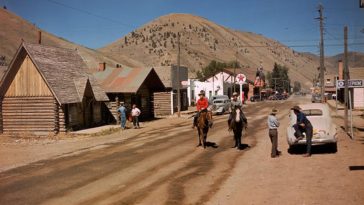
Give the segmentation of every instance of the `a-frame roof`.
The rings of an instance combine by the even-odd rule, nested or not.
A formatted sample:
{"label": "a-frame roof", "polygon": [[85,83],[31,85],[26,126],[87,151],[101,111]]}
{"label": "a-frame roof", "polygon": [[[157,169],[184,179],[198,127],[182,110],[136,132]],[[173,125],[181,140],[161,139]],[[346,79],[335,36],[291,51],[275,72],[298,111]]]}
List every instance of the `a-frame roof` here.
{"label": "a-frame roof", "polygon": [[[107,101],[109,100],[104,92],[93,76],[88,70],[83,60],[76,50],[66,49],[35,44],[22,43],[10,65],[9,68],[5,74],[4,79],[11,78],[12,69],[17,69],[16,63],[16,59],[26,55],[27,53],[47,84],[57,100],[60,104],[77,103],[82,101],[84,90],[88,81],[90,82],[94,96],[97,101]],[[2,90],[6,90],[6,79],[0,86]]]}

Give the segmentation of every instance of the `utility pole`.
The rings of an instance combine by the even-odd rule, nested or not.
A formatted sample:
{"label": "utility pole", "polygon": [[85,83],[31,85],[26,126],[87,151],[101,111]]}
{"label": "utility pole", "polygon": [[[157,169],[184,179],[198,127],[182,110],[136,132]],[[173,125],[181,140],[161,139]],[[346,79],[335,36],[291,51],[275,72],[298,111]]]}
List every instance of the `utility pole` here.
{"label": "utility pole", "polygon": [[[234,82],[233,87],[234,85],[233,90],[233,92],[236,92],[235,88],[236,80],[236,63],[234,63]],[[237,62],[237,57],[235,52],[235,58]]]}
{"label": "utility pole", "polygon": [[325,101],[324,96],[325,92],[324,77],[324,68],[325,70],[324,61],[324,47],[323,30],[323,7],[320,3],[318,11],[320,15],[319,19],[320,21],[320,77],[321,95],[321,101],[322,103]]}
{"label": "utility pole", "polygon": [[181,102],[180,101],[180,86],[181,82],[180,81],[180,35],[178,31],[178,47],[177,64],[177,95],[178,117],[180,117]]}
{"label": "utility pole", "polygon": [[344,123],[345,123],[344,127],[346,132],[348,132],[348,95],[349,91],[348,86],[349,73],[348,66],[348,54],[347,47],[348,29],[346,25],[344,28],[344,66],[344,77],[345,83],[344,94],[345,110]]}

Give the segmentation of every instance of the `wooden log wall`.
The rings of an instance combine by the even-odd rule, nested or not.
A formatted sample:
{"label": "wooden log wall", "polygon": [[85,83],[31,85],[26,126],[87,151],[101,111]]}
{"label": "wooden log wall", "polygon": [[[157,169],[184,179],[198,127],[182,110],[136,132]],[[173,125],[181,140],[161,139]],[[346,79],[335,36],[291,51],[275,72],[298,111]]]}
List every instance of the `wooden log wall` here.
{"label": "wooden log wall", "polygon": [[155,117],[165,116],[167,115],[171,115],[171,94],[170,92],[156,92],[158,93],[154,93],[154,113]]}
{"label": "wooden log wall", "polygon": [[3,121],[2,106],[2,101],[0,98],[0,134],[4,133],[3,132]]}
{"label": "wooden log wall", "polygon": [[65,116],[64,112],[62,108],[62,106],[58,106],[58,112],[59,128],[59,132],[61,133],[65,133],[67,131],[66,126]]}
{"label": "wooden log wall", "polygon": [[54,103],[55,99],[52,97],[5,97],[2,102],[3,128],[4,133],[24,133],[24,132],[37,134],[38,133],[45,133],[54,132],[55,126],[55,114]]}

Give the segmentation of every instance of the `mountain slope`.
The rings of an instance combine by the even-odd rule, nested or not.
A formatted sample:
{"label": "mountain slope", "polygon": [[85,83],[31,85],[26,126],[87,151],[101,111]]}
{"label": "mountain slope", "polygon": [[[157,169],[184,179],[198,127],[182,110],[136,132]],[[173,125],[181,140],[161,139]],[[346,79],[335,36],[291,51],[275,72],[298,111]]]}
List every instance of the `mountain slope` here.
{"label": "mountain slope", "polygon": [[[29,43],[38,43],[38,32],[40,29],[35,26],[27,21],[7,10],[0,8],[0,56],[5,56],[5,60],[7,64],[9,64],[15,53],[18,48],[23,40]],[[100,62],[105,62],[110,65],[114,66],[117,64],[122,64],[122,63],[104,55],[104,54],[96,50],[86,48],[80,45],[75,44],[64,39],[51,34],[45,31],[42,31],[42,44],[47,45],[66,48],[77,49],[80,54],[83,58],[90,69],[96,69]],[[125,57],[123,61],[123,65],[134,66],[138,66],[143,65],[131,59]]]}
{"label": "mountain slope", "polygon": [[196,71],[207,65],[212,60],[223,61],[225,62],[237,60],[243,65],[244,69],[249,69],[249,73],[257,68],[262,64],[266,71],[272,70],[275,61],[290,68],[289,73],[292,80],[301,82],[307,87],[311,86],[312,79],[317,72],[318,63],[317,59],[311,58],[299,53],[276,41],[254,33],[248,32],[235,31],[216,24],[203,18],[187,14],[170,14],[159,18],[147,24],[99,50],[104,53],[118,60],[118,55],[127,56],[148,66],[156,66],[176,64],[177,60],[178,44],[178,39],[177,34],[180,33],[181,51],[181,64],[189,67],[190,76],[194,75]]}

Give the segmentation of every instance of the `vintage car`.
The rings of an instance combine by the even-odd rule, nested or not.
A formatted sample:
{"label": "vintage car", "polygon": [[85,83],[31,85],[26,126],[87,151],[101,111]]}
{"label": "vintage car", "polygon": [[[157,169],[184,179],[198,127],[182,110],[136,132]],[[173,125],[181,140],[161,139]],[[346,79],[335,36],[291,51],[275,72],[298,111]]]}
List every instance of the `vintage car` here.
{"label": "vintage car", "polygon": [[230,99],[222,98],[218,98],[212,101],[214,102],[212,102],[213,108],[213,113],[219,115],[219,114],[223,114],[227,111],[228,111],[231,104],[231,100]]}
{"label": "vintage car", "polygon": [[[306,116],[311,123],[313,127],[313,132],[312,145],[329,144],[335,153],[337,149],[337,131],[336,126],[333,122],[331,117],[329,108],[327,104],[317,103],[308,104],[300,105],[298,106],[303,110],[301,110]],[[289,125],[287,128],[287,141],[291,149],[296,145],[302,144],[306,144],[306,138],[298,141],[294,134],[295,130],[294,130],[293,126],[296,122],[296,116],[291,109],[289,116]]]}

